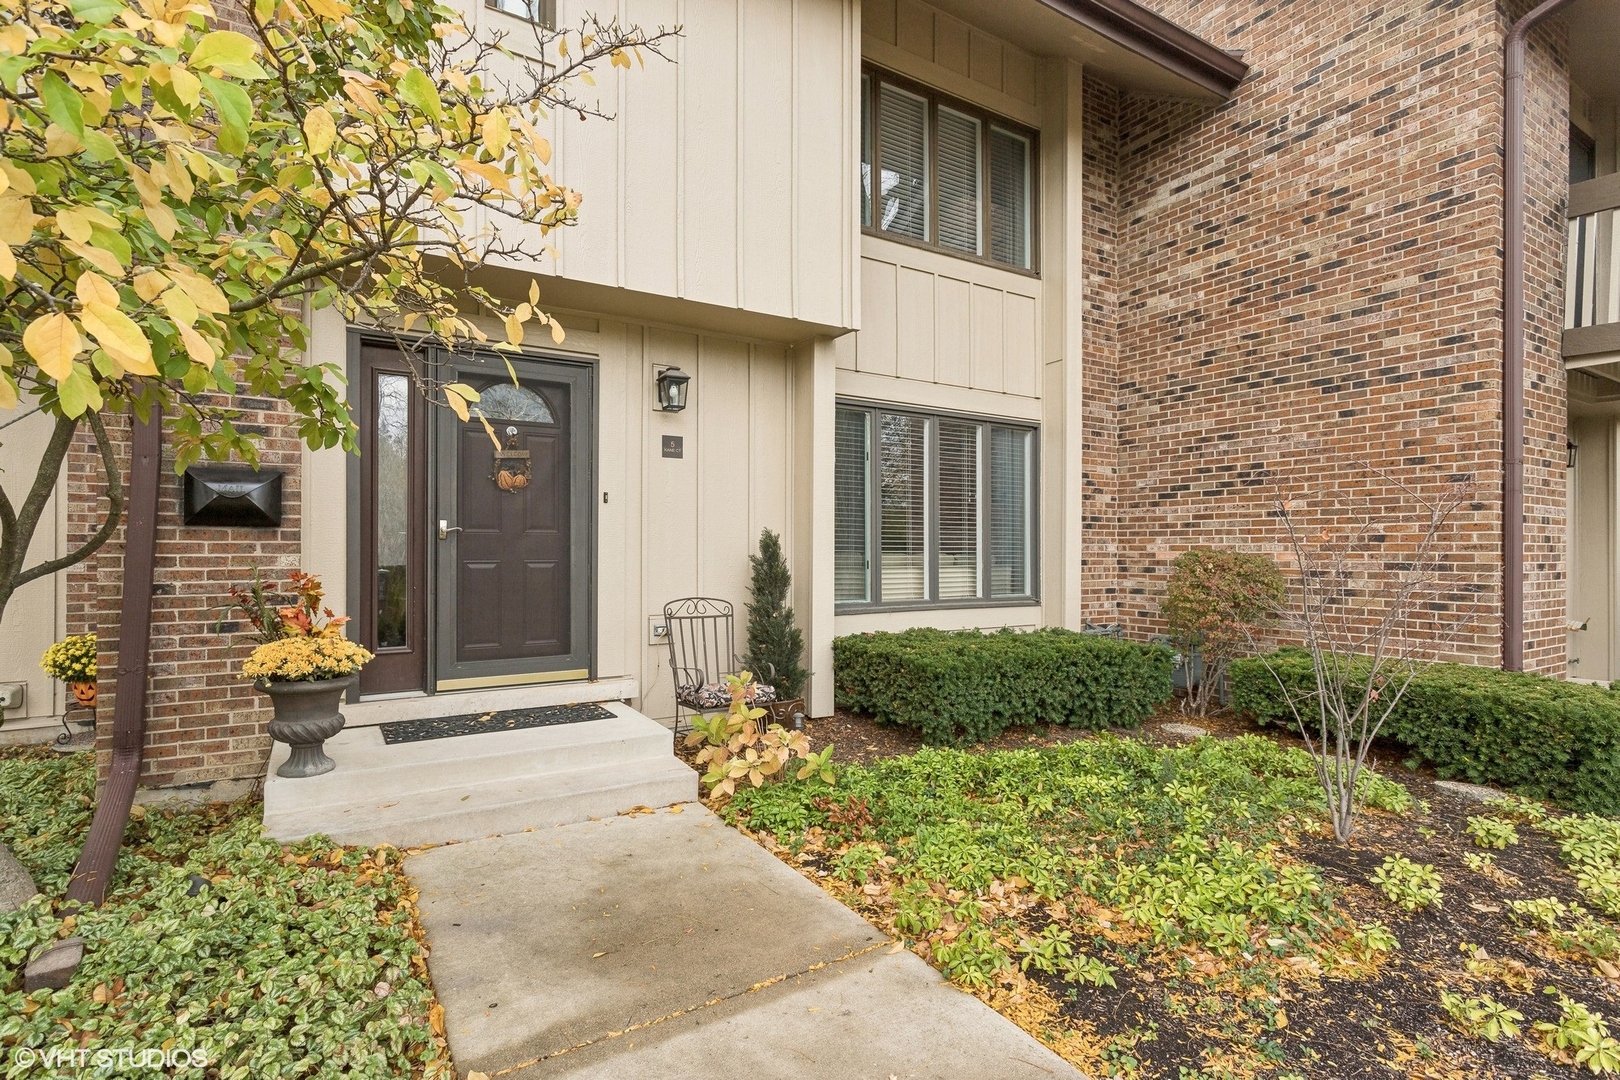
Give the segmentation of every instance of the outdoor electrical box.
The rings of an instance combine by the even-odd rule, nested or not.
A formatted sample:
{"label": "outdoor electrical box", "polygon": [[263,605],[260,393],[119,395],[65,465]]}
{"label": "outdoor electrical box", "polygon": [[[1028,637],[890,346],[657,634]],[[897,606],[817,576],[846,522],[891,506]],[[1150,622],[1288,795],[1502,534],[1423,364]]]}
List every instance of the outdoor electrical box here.
{"label": "outdoor electrical box", "polygon": [[0,683],[0,711],[8,711],[22,708],[25,703],[26,684],[21,682]]}
{"label": "outdoor electrical box", "polygon": [[273,528],[280,526],[282,517],[282,471],[275,469],[256,469],[235,465],[197,465],[186,470],[184,482],[183,523],[190,526]]}

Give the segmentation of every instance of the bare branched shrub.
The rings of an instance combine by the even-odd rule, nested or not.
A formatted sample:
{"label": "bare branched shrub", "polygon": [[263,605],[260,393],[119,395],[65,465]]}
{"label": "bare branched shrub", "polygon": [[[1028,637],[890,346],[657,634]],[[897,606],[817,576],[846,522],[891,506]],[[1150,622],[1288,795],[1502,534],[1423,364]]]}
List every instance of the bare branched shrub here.
{"label": "bare branched shrub", "polygon": [[1278,623],[1284,636],[1300,643],[1311,657],[1314,682],[1303,689],[1294,685],[1267,659],[1267,667],[1288,704],[1294,724],[1314,755],[1336,837],[1343,843],[1352,835],[1358,803],[1357,783],[1376,738],[1423,664],[1437,660],[1465,622],[1477,595],[1450,565],[1447,535],[1455,531],[1454,516],[1472,499],[1473,485],[1468,478],[1453,478],[1425,491],[1363,463],[1370,483],[1359,488],[1394,493],[1377,499],[1323,492],[1311,497],[1279,497],[1273,506],[1297,575]]}

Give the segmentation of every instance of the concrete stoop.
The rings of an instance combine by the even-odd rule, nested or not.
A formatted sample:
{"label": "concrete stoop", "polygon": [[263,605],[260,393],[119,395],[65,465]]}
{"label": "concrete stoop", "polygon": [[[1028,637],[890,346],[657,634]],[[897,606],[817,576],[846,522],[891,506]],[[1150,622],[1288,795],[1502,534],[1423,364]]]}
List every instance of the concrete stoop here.
{"label": "concrete stoop", "polygon": [[264,790],[264,821],[267,834],[286,841],[323,833],[341,844],[415,846],[466,840],[609,817],[638,806],[661,807],[698,798],[698,775],[674,756],[670,730],[626,705],[605,702],[613,717],[578,723],[386,745],[377,726],[348,729],[326,742],[327,753],[338,763],[335,771],[312,778],[285,779],[274,773],[290,753],[284,744],[274,747]]}

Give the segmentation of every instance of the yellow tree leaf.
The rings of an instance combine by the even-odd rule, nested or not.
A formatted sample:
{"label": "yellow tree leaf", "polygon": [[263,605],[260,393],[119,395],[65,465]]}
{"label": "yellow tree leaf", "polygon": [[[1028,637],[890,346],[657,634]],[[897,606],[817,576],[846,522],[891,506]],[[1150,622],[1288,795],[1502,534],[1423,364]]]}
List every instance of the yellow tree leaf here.
{"label": "yellow tree leaf", "polygon": [[522,344],[524,337],[524,330],[522,321],[515,312],[505,317],[505,325],[507,340],[512,346],[518,346]]}
{"label": "yellow tree leaf", "polygon": [[355,80],[351,79],[346,82],[344,88],[344,93],[362,109],[373,115],[380,115],[383,111],[380,101],[375,94],[369,88]]}
{"label": "yellow tree leaf", "polygon": [[214,283],[186,267],[173,266],[171,275],[176,285],[183,290],[201,312],[217,315],[228,314],[230,305],[224,295]]}
{"label": "yellow tree leaf", "polygon": [[198,309],[189,296],[179,287],[170,287],[161,295],[160,302],[166,312],[175,323],[190,327],[195,325],[198,315]]}
{"label": "yellow tree leaf", "polygon": [[488,420],[481,411],[477,411],[478,418],[486,431],[493,444],[496,451],[499,451],[503,449],[501,442],[494,429]]}
{"label": "yellow tree leaf", "polygon": [[257,53],[257,46],[250,38],[236,31],[218,30],[205,34],[198,42],[189,59],[190,66],[202,70],[215,67],[226,69],[243,65],[252,61]]}
{"label": "yellow tree leaf", "polygon": [[469,421],[469,412],[465,400],[455,393],[447,392],[445,396],[446,402],[453,412],[461,421],[465,422]]}
{"label": "yellow tree leaf", "polygon": [[217,358],[214,350],[207,339],[190,326],[176,321],[176,327],[188,355],[195,363],[211,369]]}
{"label": "yellow tree leaf", "polygon": [[143,302],[150,302],[154,299],[166,288],[170,287],[170,279],[160,271],[154,270],[148,270],[138,275],[134,281],[134,287],[137,294]]}
{"label": "yellow tree leaf", "polygon": [[194,191],[194,187],[191,176],[191,170],[187,167],[186,160],[172,143],[166,151],[167,174],[171,191],[184,204],[190,204]]}
{"label": "yellow tree leaf", "polygon": [[143,204],[144,211],[153,228],[164,241],[171,241],[178,231],[178,224],[176,216],[168,206],[161,202]]}
{"label": "yellow tree leaf", "polygon": [[15,408],[19,401],[17,386],[9,372],[0,372],[0,409],[9,410]]}
{"label": "yellow tree leaf", "polygon": [[46,375],[59,382],[67,378],[71,371],[73,358],[81,351],[83,344],[76,327],[66,314],[58,312],[37,318],[24,330],[23,341],[24,348]]}
{"label": "yellow tree leaf", "polygon": [[64,240],[62,246],[109,277],[118,278],[123,276],[125,269],[114,254],[101,248],[69,240]]}
{"label": "yellow tree leaf", "polygon": [[15,246],[20,246],[29,242],[40,216],[33,212],[30,200],[24,197],[9,197],[0,199],[0,241]]}
{"label": "yellow tree leaf", "polygon": [[96,301],[86,304],[80,316],[84,328],[99,345],[116,361],[132,374],[154,376],[158,373],[153,362],[150,343],[139,326],[115,306]]}
{"label": "yellow tree leaf", "polygon": [[13,191],[20,195],[31,195],[37,193],[37,185],[30,174],[22,170],[7,160],[0,159],[0,172],[4,173],[8,181],[8,190]]}
{"label": "yellow tree leaf", "polygon": [[311,153],[318,156],[326,153],[332,147],[336,134],[336,126],[332,116],[324,107],[317,105],[310,110],[303,121],[303,130]]}
{"label": "yellow tree leaf", "polygon": [[75,292],[82,304],[97,302],[115,307],[121,302],[117,289],[105,278],[91,271],[86,271],[76,281]]}
{"label": "yellow tree leaf", "polygon": [[482,139],[485,146],[496,159],[504,156],[511,139],[511,130],[504,111],[500,109],[495,109],[485,115],[482,124]]}
{"label": "yellow tree leaf", "polygon": [[133,162],[125,162],[126,168],[134,184],[139,199],[145,204],[161,200],[161,188],[153,174],[147,172]]}
{"label": "yellow tree leaf", "polygon": [[56,224],[59,232],[68,239],[80,243],[88,242],[92,233],[92,224],[86,207],[70,207],[58,211],[56,215]]}
{"label": "yellow tree leaf", "polygon": [[0,242],[0,279],[11,282],[15,277],[17,266],[14,254],[8,245]]}
{"label": "yellow tree leaf", "polygon": [[169,69],[171,87],[181,102],[190,107],[195,107],[200,103],[202,85],[200,79],[186,68],[176,65]]}

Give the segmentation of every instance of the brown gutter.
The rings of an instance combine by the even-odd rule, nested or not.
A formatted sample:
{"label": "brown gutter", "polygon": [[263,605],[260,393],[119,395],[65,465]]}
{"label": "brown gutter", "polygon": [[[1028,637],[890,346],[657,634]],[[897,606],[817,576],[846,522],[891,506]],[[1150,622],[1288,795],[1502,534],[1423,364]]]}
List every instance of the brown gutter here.
{"label": "brown gutter", "polygon": [[1082,25],[1102,37],[1173,72],[1183,78],[1224,98],[1230,97],[1249,72],[1249,67],[1241,58],[1216,46],[1131,0],[1039,0],[1043,5]]}
{"label": "brown gutter", "polygon": [[132,460],[123,555],[123,588],[121,602],[111,770],[98,802],[84,847],[69,884],[66,900],[92,906],[100,905],[110,883],[130,813],[142,759],[154,567],[155,537],[161,457],[161,415],[154,405],[148,421],[132,416]]}
{"label": "brown gutter", "polygon": [[1503,597],[1504,619],[1502,669],[1510,671],[1524,670],[1524,448],[1525,426],[1524,379],[1525,333],[1525,181],[1524,177],[1525,71],[1526,40],[1531,30],[1574,0],[1545,0],[1514,23],[1506,37],[1504,223],[1503,474]]}

